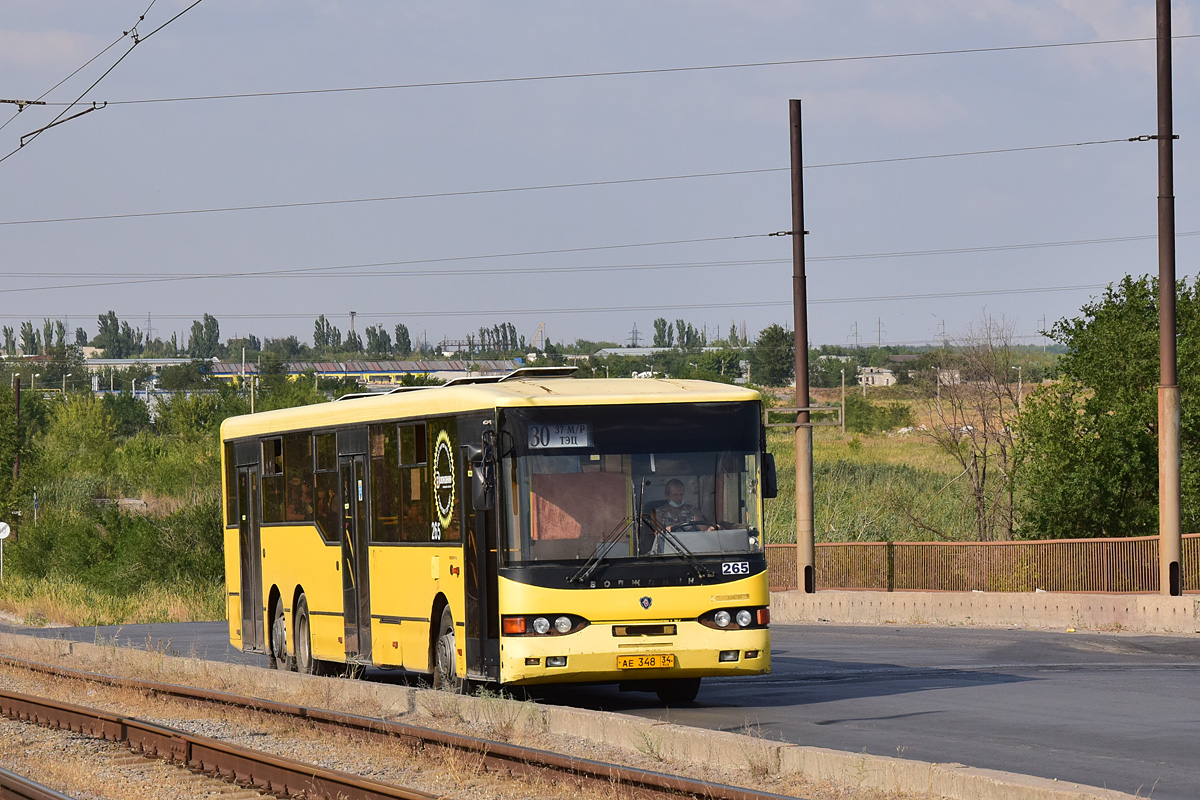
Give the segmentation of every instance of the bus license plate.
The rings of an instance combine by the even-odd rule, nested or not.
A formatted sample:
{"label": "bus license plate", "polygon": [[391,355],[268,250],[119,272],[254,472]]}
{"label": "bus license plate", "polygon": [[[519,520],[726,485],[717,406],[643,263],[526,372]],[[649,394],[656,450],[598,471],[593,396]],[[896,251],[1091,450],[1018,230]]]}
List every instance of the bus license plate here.
{"label": "bus license plate", "polygon": [[622,669],[667,668],[673,668],[675,664],[675,655],[670,653],[663,654],[651,654],[623,655],[617,656],[617,668]]}

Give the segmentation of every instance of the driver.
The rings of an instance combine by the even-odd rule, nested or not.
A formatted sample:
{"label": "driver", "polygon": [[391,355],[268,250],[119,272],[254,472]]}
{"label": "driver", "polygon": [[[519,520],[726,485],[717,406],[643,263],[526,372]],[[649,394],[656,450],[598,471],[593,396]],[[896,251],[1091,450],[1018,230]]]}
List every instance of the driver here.
{"label": "driver", "polygon": [[695,507],[684,502],[685,487],[679,479],[671,479],[664,485],[664,495],[667,502],[654,511],[655,518],[659,525],[668,530],[673,530],[678,526],[696,521],[700,519]]}

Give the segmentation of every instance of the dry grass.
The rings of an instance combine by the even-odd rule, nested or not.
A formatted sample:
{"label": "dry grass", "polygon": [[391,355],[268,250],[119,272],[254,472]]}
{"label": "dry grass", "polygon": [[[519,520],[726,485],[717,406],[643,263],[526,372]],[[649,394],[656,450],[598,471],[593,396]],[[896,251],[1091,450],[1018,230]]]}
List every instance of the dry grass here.
{"label": "dry grass", "polygon": [[115,596],[70,579],[50,578],[33,579],[20,576],[6,575],[0,586],[0,610],[29,625],[38,626],[53,624],[84,626],[163,622],[182,622],[221,619],[225,615],[223,586],[192,583],[166,584],[148,584],[127,595]]}

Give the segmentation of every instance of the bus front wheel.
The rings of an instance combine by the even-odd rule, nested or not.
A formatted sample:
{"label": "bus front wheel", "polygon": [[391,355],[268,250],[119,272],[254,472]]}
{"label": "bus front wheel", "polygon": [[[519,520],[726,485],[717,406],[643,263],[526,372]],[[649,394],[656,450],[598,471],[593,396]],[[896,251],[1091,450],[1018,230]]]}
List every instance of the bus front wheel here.
{"label": "bus front wheel", "polygon": [[456,655],[456,640],[453,616],[448,606],[443,609],[434,648],[433,688],[462,692],[464,688],[464,681],[457,676]]}
{"label": "bus front wheel", "polygon": [[270,639],[268,651],[270,668],[275,669],[287,670],[291,668],[291,664],[287,651],[287,637],[285,617],[281,598],[276,598],[272,605],[272,611],[270,631]]}

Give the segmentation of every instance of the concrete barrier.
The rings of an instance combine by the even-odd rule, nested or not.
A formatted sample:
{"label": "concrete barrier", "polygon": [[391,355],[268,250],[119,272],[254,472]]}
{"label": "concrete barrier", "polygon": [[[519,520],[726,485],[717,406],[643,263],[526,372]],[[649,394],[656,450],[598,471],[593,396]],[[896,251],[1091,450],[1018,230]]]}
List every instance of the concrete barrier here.
{"label": "concrete barrier", "polygon": [[810,594],[794,591],[773,593],[771,597],[771,618],[776,623],[828,623],[856,625],[928,624],[932,625],[1064,629],[1171,634],[1192,634],[1200,632],[1200,596],[1188,596],[1048,593],[924,592],[885,592],[829,590]]}
{"label": "concrete barrier", "polygon": [[735,768],[744,776],[743,785],[760,785],[768,778],[794,775],[843,787],[849,797],[858,788],[938,800],[1136,800],[1136,796],[1084,785],[947,763],[934,763],[776,742],[756,735],[693,728],[630,715],[531,704],[494,697],[466,697],[438,691],[368,682],[302,675],[247,666],[223,664],[138,649],[0,634],[0,653],[80,669],[133,674],[147,679],[180,682],[183,677],[211,687],[302,704],[331,706],[313,699],[337,697],[339,707],[348,703],[363,713],[375,711],[388,718],[403,718],[416,711],[456,721],[473,721],[484,731],[496,730],[504,741],[519,741],[524,735],[576,738],[596,743],[661,762],[661,769],[697,776],[713,763]]}

